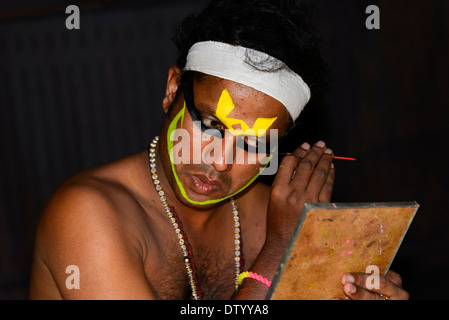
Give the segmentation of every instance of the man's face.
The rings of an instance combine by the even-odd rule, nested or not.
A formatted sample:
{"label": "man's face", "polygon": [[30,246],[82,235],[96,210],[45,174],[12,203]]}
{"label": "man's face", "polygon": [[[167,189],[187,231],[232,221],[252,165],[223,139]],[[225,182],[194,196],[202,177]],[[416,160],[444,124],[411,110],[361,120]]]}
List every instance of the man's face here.
{"label": "man's face", "polygon": [[[185,93],[186,105],[181,98],[171,112],[170,121],[177,130],[182,128],[190,140],[189,161],[178,162],[174,161],[172,166],[174,177],[170,180],[178,198],[184,203],[190,205],[207,204],[214,200],[223,199],[241,190],[256,176],[263,165],[260,161],[261,156],[257,151],[257,147],[265,143],[269,152],[271,133],[273,129],[278,130],[278,136],[283,136],[289,125],[287,111],[281,103],[273,98],[252,88],[230,81],[221,79],[211,76],[204,76],[194,82],[190,92]],[[183,116],[179,122],[175,119],[181,112]],[[173,152],[173,157],[182,156],[177,152]],[[175,141],[173,151],[179,142]],[[199,151],[202,156],[198,162]],[[238,156],[244,154],[244,160]]]}

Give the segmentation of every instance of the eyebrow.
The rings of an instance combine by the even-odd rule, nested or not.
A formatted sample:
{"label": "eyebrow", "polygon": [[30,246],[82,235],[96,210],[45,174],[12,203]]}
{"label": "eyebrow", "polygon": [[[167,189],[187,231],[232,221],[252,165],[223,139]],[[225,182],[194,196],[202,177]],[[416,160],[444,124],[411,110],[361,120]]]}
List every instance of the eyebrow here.
{"label": "eyebrow", "polygon": [[[201,103],[196,104],[196,102],[194,106],[198,111],[202,112],[207,113],[216,117],[215,111],[212,109],[214,108],[207,104]],[[218,118],[217,117],[217,121],[219,121],[221,123]]]}
{"label": "eyebrow", "polygon": [[[209,109],[213,109],[208,105],[203,103],[198,103],[198,105],[195,104],[193,107],[197,110],[200,116],[202,117],[204,116],[200,113],[207,113],[213,116],[216,120],[213,120],[218,122],[226,128],[224,130],[229,129],[219,120],[214,112]],[[267,132],[264,136],[260,137],[250,136],[247,137],[251,137],[256,138],[257,142],[260,143],[269,144],[270,142],[270,137],[267,133],[268,133],[268,129]]]}
{"label": "eyebrow", "polygon": [[[218,118],[213,110],[213,107],[205,103],[201,102],[195,102],[194,97],[193,81],[187,90],[184,94],[186,100],[187,108],[190,112],[192,111],[198,113],[197,115],[202,119],[198,119],[202,121],[204,117],[201,112],[207,113],[215,118],[214,122],[215,121],[219,122],[222,125],[228,129]],[[262,143],[268,145],[271,141],[271,137],[272,136],[268,135],[268,129],[263,137],[255,137],[258,143]],[[198,107],[203,110],[198,110]],[[195,110],[191,110],[192,107]],[[187,97],[185,96],[187,92]]]}

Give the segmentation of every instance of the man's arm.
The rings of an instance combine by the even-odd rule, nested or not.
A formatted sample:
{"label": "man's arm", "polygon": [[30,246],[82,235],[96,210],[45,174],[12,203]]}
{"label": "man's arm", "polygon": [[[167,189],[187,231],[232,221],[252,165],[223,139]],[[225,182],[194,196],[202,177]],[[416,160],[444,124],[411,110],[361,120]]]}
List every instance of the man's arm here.
{"label": "man's arm", "polygon": [[[305,143],[295,151],[293,155],[283,159],[271,189],[267,214],[267,235],[266,242],[250,270],[271,280],[272,280],[303,207],[305,203],[330,202],[335,176],[335,171],[332,165],[332,151],[326,148],[324,143],[318,143],[312,147]],[[379,289],[370,290],[366,288],[366,278],[371,274],[364,274],[350,273],[342,275],[334,275],[341,278],[342,288],[349,299],[359,300],[372,299],[382,299],[386,297],[390,299],[408,299],[409,295],[402,287],[402,281],[399,275],[391,271],[385,277],[381,277]],[[265,299],[268,290],[267,286],[254,279],[246,279],[235,295],[233,299]]]}
{"label": "man's arm", "polygon": [[[335,171],[332,165],[332,151],[326,148],[325,144],[321,142],[311,147],[305,143],[291,155],[285,157],[282,161],[271,189],[267,214],[267,237],[263,247],[250,270],[272,281],[275,273],[305,203],[330,202],[334,183]],[[268,291],[268,287],[254,279],[245,279],[234,297],[236,299],[264,299]]]}
{"label": "man's arm", "polygon": [[[39,225],[36,246],[36,255],[40,256],[52,275],[58,289],[63,299],[154,299],[155,297],[146,278],[144,269],[142,248],[137,237],[138,232],[125,217],[126,213],[120,211],[120,205],[106,193],[95,187],[83,185],[72,186],[57,191],[45,209]],[[66,271],[67,266],[76,266],[79,270],[79,289],[68,289],[66,281],[70,275]],[[41,280],[35,278],[31,292],[39,292],[37,285]]]}

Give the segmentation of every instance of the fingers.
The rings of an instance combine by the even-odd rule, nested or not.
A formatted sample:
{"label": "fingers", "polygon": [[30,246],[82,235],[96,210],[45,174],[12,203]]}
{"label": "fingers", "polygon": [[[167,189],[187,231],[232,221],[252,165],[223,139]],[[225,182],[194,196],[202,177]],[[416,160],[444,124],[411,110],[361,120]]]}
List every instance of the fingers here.
{"label": "fingers", "polygon": [[293,152],[294,157],[295,156],[301,160],[307,155],[309,151],[311,146],[306,142],[305,142]]}
{"label": "fingers", "polygon": [[[380,286],[368,289],[367,286],[367,280],[370,280],[371,274],[357,273],[347,273],[343,275],[341,280],[343,285],[343,289],[345,293],[350,299],[357,300],[383,300],[385,296],[392,300],[401,300],[408,299],[409,295],[406,291],[386,277],[379,277],[379,285]],[[392,276],[397,282],[398,278],[396,273],[392,273]]]}
{"label": "fingers", "polygon": [[333,188],[333,178],[328,180],[331,170],[333,155],[332,149],[325,149],[324,152],[318,162],[314,171],[313,172],[308,185],[308,189],[315,194],[321,194],[327,182],[329,183],[326,190],[326,196]]}
{"label": "fingers", "polygon": [[273,182],[272,186],[281,185],[287,185],[291,180],[292,176],[294,173],[297,166],[299,160],[296,156],[292,155],[286,155],[282,160],[279,166],[279,169]]}
{"label": "fingers", "polygon": [[327,178],[325,183],[320,193],[319,198],[319,202],[324,203],[330,202],[331,200],[333,189],[335,182],[335,168],[332,162],[331,166],[330,171]]}
{"label": "fingers", "polygon": [[402,287],[402,280],[401,276],[397,273],[391,270],[390,269],[386,276],[386,278],[392,282],[399,287]]}
{"label": "fingers", "polygon": [[291,182],[292,178],[295,174],[297,166],[299,161],[305,157],[309,151],[310,147],[309,143],[304,143],[299,147],[297,148],[293,154],[285,156],[280,163],[278,172],[273,182],[273,185],[287,184]]}
{"label": "fingers", "polygon": [[290,199],[296,199],[301,197],[305,198],[309,202],[329,202],[332,194],[335,177],[335,171],[332,165],[333,151],[328,149],[323,141],[318,141],[312,148],[308,143],[304,143],[295,150],[293,154],[285,156],[281,162],[278,172],[272,186],[275,187],[290,185],[292,193]]}
{"label": "fingers", "polygon": [[303,190],[307,190],[310,195],[314,195],[314,202],[317,202],[320,194],[328,178],[330,169],[332,162],[332,151],[326,148],[325,142],[319,141],[314,145],[298,164],[295,176],[291,183],[293,184],[298,192],[303,192]]}

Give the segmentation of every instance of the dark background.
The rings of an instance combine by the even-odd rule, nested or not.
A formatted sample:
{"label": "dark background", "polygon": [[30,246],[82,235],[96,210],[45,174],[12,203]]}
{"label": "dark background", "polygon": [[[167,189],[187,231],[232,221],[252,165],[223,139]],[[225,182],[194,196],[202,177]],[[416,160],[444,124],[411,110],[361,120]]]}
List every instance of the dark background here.
{"label": "dark background", "polygon": [[[196,11],[207,1],[120,1],[0,0],[0,299],[26,299],[36,224],[43,206],[50,194],[64,179],[84,169],[109,162],[143,150],[160,128],[163,116],[161,105],[168,68],[175,62],[176,52],[171,40],[175,26],[189,13]],[[448,251],[449,229],[448,195],[449,189],[448,160],[449,76],[449,1],[386,0],[382,1],[321,0],[313,2],[317,7],[316,25],[323,38],[322,49],[329,68],[330,90],[325,99],[313,101],[301,116],[296,142],[325,140],[336,154],[357,157],[357,162],[336,161],[337,178],[333,202],[417,201],[421,207],[391,268],[403,276],[405,288],[410,291],[412,299],[449,299]],[[79,5],[81,12],[81,30],[65,29],[65,7],[70,4]],[[365,8],[371,4],[379,5],[381,15],[381,30],[367,30]]]}

